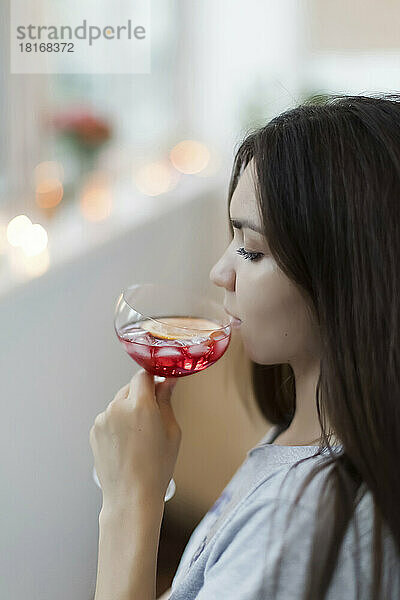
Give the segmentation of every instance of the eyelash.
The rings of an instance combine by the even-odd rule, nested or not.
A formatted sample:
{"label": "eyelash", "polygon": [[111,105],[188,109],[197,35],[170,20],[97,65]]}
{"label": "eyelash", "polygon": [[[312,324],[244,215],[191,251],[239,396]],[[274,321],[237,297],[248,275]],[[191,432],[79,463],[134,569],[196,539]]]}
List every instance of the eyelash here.
{"label": "eyelash", "polygon": [[252,261],[256,260],[262,256],[262,253],[258,252],[248,252],[242,247],[236,250],[237,253],[243,256],[244,259],[248,259]]}

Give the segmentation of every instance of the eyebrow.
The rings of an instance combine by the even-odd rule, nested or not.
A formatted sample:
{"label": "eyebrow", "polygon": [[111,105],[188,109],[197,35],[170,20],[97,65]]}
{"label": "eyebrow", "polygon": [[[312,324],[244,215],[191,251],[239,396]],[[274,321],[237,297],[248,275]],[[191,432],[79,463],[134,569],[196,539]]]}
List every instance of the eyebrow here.
{"label": "eyebrow", "polygon": [[244,220],[230,219],[231,224],[234,228],[241,229],[242,227],[250,229],[255,231],[261,234],[261,235],[265,235],[262,229],[249,221],[245,219]]}

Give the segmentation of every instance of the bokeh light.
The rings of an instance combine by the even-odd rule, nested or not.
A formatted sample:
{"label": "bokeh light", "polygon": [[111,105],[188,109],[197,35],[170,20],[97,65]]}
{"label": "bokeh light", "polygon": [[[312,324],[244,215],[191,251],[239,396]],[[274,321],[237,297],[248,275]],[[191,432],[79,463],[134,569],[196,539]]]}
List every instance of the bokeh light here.
{"label": "bokeh light", "polygon": [[112,211],[112,195],[110,186],[107,178],[103,172],[92,172],[88,178],[83,188],[80,200],[80,209],[84,217],[88,220],[94,222],[102,221],[109,217]]}
{"label": "bokeh light", "polygon": [[173,147],[170,153],[170,159],[175,168],[179,171],[185,174],[196,174],[206,168],[210,158],[210,153],[207,147],[203,143],[193,140],[184,140]]}
{"label": "bokeh light", "polygon": [[7,227],[5,223],[0,222],[0,256],[6,253],[7,243]]}
{"label": "bokeh light", "polygon": [[17,247],[21,245],[25,237],[32,226],[31,220],[25,215],[18,215],[12,219],[9,223],[7,227],[7,239],[10,245]]}
{"label": "bokeh light", "polygon": [[46,231],[42,225],[38,224],[33,224],[30,228],[26,230],[23,238],[20,244],[23,251],[27,257],[32,257],[37,255],[41,253],[46,249],[48,242],[48,236]]}
{"label": "bokeh light", "polygon": [[63,167],[60,162],[54,161],[44,161],[37,165],[34,171],[35,182],[36,186],[44,181],[49,180],[57,180],[63,183],[64,175],[64,171]]}
{"label": "bokeh light", "polygon": [[211,177],[217,174],[221,170],[222,166],[222,159],[220,154],[214,149],[209,147],[209,151],[210,155],[209,160],[207,164],[204,169],[195,174],[199,177]]}
{"label": "bokeh light", "polygon": [[33,256],[27,256],[20,247],[12,252],[9,256],[10,263],[12,270],[16,276],[24,278],[27,276],[32,278],[41,276],[49,269],[50,263],[50,259],[49,252],[47,248],[40,253]]}
{"label": "bokeh light", "polygon": [[46,209],[52,209],[60,203],[63,197],[63,186],[64,170],[62,164],[56,161],[45,161],[38,164],[34,170],[35,188],[35,197],[37,205],[41,208]]}
{"label": "bokeh light", "polygon": [[50,259],[47,247],[45,250],[35,256],[25,257],[23,262],[25,271],[30,277],[37,277],[42,275],[49,269]]}
{"label": "bokeh light", "polygon": [[52,208],[56,206],[61,202],[63,195],[63,186],[60,180],[56,179],[47,179],[42,181],[36,185],[36,203],[42,208]]}
{"label": "bokeh light", "polygon": [[143,165],[136,170],[134,177],[134,181],[136,186],[141,193],[151,196],[156,196],[167,192],[173,189],[176,185],[180,177],[179,173],[176,172],[166,160],[157,160]]}

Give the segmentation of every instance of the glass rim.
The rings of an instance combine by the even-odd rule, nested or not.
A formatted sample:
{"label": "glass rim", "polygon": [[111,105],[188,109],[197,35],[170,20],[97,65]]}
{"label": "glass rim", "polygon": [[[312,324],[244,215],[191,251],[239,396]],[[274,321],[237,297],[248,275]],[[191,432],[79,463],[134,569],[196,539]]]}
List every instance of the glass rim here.
{"label": "glass rim", "polygon": [[[177,286],[171,286],[167,284],[149,283],[140,283],[136,284],[133,284],[123,289],[117,302],[117,306],[122,296],[124,301],[132,310],[145,319],[148,319],[156,323],[161,323],[168,327],[175,329],[191,332],[201,331],[202,332],[214,332],[226,329],[227,327],[231,327],[233,317],[226,312],[226,324],[219,327],[215,327],[211,329],[202,329],[190,327],[172,325],[163,321],[162,318],[157,318],[146,315],[139,311],[127,300],[126,295],[129,291],[136,288],[151,287],[162,287],[185,292],[194,296],[195,294],[194,290]],[[204,297],[204,300],[215,307],[222,312],[224,311],[223,305],[209,298]],[[195,318],[202,318],[200,317],[192,317]]]}

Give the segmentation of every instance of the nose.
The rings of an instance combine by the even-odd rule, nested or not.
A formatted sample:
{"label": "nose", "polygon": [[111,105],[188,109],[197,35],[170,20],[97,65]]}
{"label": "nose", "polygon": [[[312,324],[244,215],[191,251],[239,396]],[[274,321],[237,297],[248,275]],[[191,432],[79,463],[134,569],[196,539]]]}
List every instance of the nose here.
{"label": "nose", "polygon": [[236,276],[235,271],[233,267],[228,260],[227,254],[226,252],[212,268],[209,275],[210,280],[216,285],[224,288],[228,291],[235,292],[235,284]]}

